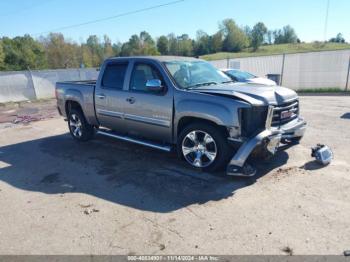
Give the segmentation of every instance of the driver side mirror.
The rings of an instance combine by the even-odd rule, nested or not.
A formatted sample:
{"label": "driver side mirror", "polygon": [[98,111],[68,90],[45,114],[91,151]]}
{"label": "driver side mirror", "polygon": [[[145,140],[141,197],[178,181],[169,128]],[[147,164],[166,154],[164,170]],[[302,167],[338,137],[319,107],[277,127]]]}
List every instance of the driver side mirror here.
{"label": "driver side mirror", "polygon": [[165,89],[164,88],[162,85],[161,80],[157,79],[150,79],[152,80],[147,80],[146,85],[147,90],[154,92],[161,92]]}

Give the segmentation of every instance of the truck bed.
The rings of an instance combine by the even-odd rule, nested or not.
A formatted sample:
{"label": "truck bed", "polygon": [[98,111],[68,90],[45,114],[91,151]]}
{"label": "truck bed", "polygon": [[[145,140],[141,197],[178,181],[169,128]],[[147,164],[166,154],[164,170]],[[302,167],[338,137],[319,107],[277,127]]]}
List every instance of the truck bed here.
{"label": "truck bed", "polygon": [[87,119],[91,124],[97,122],[95,117],[94,100],[94,92],[97,80],[85,80],[83,81],[65,81],[56,83],[56,90],[57,104],[60,109],[61,107],[61,112],[64,117],[68,117],[65,110],[66,106],[66,100],[72,100],[81,105],[81,107]]}

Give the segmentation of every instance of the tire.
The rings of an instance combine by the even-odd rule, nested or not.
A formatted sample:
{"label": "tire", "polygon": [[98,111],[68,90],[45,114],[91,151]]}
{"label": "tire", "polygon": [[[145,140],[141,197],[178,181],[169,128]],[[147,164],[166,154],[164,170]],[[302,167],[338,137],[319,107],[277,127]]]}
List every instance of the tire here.
{"label": "tire", "polygon": [[231,155],[231,148],[228,143],[226,135],[217,127],[210,124],[198,122],[187,126],[181,131],[177,141],[177,154],[183,159],[185,159],[188,164],[197,169],[205,171],[217,171],[226,166]]}
{"label": "tire", "polygon": [[73,109],[69,111],[68,120],[68,128],[69,126],[70,133],[75,140],[82,142],[87,141],[93,138],[95,131],[94,127],[87,122],[84,115],[81,110]]}

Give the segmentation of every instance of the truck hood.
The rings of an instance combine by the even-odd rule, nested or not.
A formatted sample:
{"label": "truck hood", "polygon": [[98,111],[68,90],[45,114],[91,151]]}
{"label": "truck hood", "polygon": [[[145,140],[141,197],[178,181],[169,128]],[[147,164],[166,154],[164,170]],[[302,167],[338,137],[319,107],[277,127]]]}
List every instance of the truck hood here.
{"label": "truck hood", "polygon": [[271,86],[276,86],[276,82],[272,80],[262,77],[254,77],[256,78],[248,79],[248,81],[246,82],[254,84],[259,84]]}
{"label": "truck hood", "polygon": [[224,84],[205,86],[193,89],[190,91],[205,93],[215,95],[230,96],[238,98],[247,102],[253,105],[278,105],[299,98],[295,91],[284,87],[278,86],[268,86],[259,84],[249,83],[231,83],[229,84]]}

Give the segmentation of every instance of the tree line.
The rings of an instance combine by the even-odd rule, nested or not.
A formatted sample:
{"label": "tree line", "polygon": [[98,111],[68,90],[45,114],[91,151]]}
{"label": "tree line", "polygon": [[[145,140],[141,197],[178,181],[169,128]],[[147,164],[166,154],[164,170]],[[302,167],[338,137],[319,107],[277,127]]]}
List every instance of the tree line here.
{"label": "tree line", "polygon": [[[211,35],[199,29],[194,40],[187,34],[183,34],[178,36],[172,33],[167,35],[163,35],[155,39],[146,31],[132,35],[128,41],[124,43],[112,43],[111,39],[106,35],[101,39],[95,35],[91,35],[84,43],[79,44],[66,39],[62,33],[51,33],[45,37],[41,37],[35,39],[29,35],[20,36],[12,38],[6,37],[0,38],[0,70],[13,70],[70,68],[85,67],[99,67],[105,58],[116,56],[149,55],[166,55],[199,56],[223,51],[226,52],[238,52],[246,48],[251,48],[252,52],[257,51],[261,45],[269,44],[295,43],[300,42],[297,36],[294,29],[288,25],[276,30],[270,30],[261,22],[257,23],[251,29],[249,26],[239,27],[233,19],[226,19],[219,23],[218,31]],[[343,41],[340,35],[332,41]]]}

